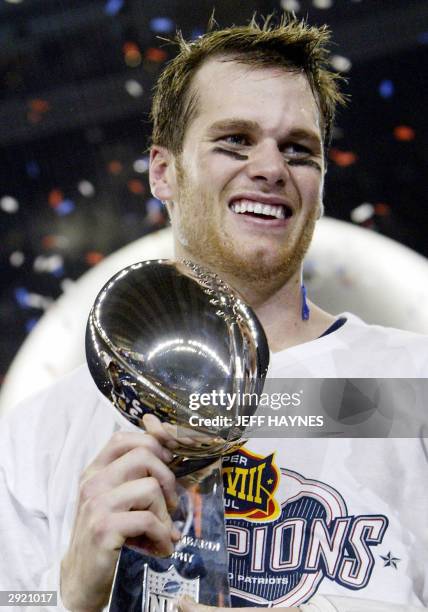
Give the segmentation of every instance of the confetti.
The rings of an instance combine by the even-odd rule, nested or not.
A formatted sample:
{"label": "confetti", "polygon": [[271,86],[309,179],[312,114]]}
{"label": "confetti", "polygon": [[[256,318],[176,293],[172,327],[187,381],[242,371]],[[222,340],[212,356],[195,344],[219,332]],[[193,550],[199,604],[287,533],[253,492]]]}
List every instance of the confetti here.
{"label": "confetti", "polygon": [[36,98],[38,99],[33,99],[28,101],[28,105],[30,109],[32,112],[42,114],[48,112],[50,109],[50,104],[47,100]]}
{"label": "confetti", "polygon": [[37,309],[46,310],[52,303],[54,299],[34,293],[30,293],[25,287],[19,287],[15,289],[15,299],[20,307],[24,309],[34,308]]}
{"label": "confetti", "polygon": [[43,248],[47,249],[58,248],[65,248],[69,246],[70,242],[69,238],[65,236],[61,235],[47,235],[42,238],[41,243]]}
{"label": "confetti", "polygon": [[374,208],[376,216],[387,216],[391,213],[391,209],[389,205],[385,203],[376,203]]}
{"label": "confetti", "polygon": [[336,70],[340,72],[349,72],[352,66],[350,59],[340,55],[332,55],[330,61],[332,67]]}
{"label": "confetti", "polygon": [[93,197],[95,193],[95,188],[93,184],[89,181],[87,180],[83,180],[79,182],[77,187],[82,196],[87,197]]}
{"label": "confetti", "polygon": [[381,81],[381,82],[378,89],[380,96],[387,99],[392,97],[394,93],[394,85],[392,81],[388,79],[385,79]]}
{"label": "confetti", "polygon": [[350,151],[342,151],[336,148],[332,148],[329,153],[330,159],[337,165],[341,167],[346,167],[352,165],[356,162],[358,158],[356,154]]}
{"label": "confetti", "polygon": [[162,49],[153,47],[149,47],[145,53],[145,58],[150,61],[155,62],[162,62],[167,59],[167,52]]}
{"label": "confetti", "polygon": [[373,205],[369,203],[362,203],[362,204],[353,209],[350,214],[351,219],[354,223],[361,224],[367,221],[372,218],[374,213],[375,209]]}
{"label": "confetti", "polygon": [[0,208],[5,212],[11,214],[16,213],[19,209],[19,204],[17,200],[17,199],[12,196],[8,195],[4,195],[0,200]]}
{"label": "confetti", "polygon": [[133,79],[132,79],[125,81],[125,88],[128,94],[132,96],[133,97],[140,97],[143,93],[143,88],[141,84],[137,81]]}
{"label": "confetti", "polygon": [[109,162],[107,166],[108,172],[114,175],[118,175],[122,172],[123,168],[123,166],[121,162],[117,160],[113,160]]}
{"label": "confetti", "polygon": [[133,164],[133,170],[138,173],[144,173],[148,171],[149,167],[149,158],[147,157],[143,157],[145,158],[140,158],[136,160]]}
{"label": "confetti", "polygon": [[108,0],[104,6],[104,10],[107,15],[113,16],[119,13],[122,8],[123,8],[124,4],[124,0]]}
{"label": "confetti", "polygon": [[55,212],[60,216],[65,216],[69,214],[75,210],[75,204],[72,200],[68,199],[64,199],[54,208]]}
{"label": "confetti", "polygon": [[144,193],[145,192],[145,188],[141,180],[137,179],[132,179],[128,181],[127,185],[130,192],[136,195],[140,195]]}
{"label": "confetti", "polygon": [[19,267],[24,263],[25,259],[24,253],[21,251],[14,251],[9,257],[10,264],[14,267]]}
{"label": "confetti", "polygon": [[415,139],[415,132],[412,127],[404,125],[401,125],[394,128],[394,136],[396,140],[403,141],[411,141]]}
{"label": "confetti", "polygon": [[140,64],[142,60],[142,56],[139,48],[137,44],[133,42],[126,42],[123,46],[124,59],[127,66],[132,67],[136,67]]}
{"label": "confetti", "polygon": [[332,7],[333,5],[333,1],[331,0],[313,0],[313,2],[312,3],[315,8],[325,10],[323,9],[328,9]]}
{"label": "confetti", "polygon": [[36,257],[33,263],[33,268],[36,273],[42,273],[46,272],[48,273],[57,274],[63,271],[64,265],[64,260],[62,256],[58,254],[47,256],[40,255]]}
{"label": "confetti", "polygon": [[48,197],[48,201],[49,205],[53,208],[55,208],[63,201],[64,197],[64,195],[62,191],[58,189],[52,189],[49,193]]}
{"label": "confetti", "polygon": [[104,259],[104,255],[100,252],[96,251],[90,251],[86,253],[85,259],[86,263],[92,266],[96,265],[98,263],[103,259]]}
{"label": "confetti", "polygon": [[26,321],[25,326],[27,333],[30,333],[34,328],[40,319],[34,317]]}
{"label": "confetti", "polygon": [[300,2],[297,1],[299,0],[281,0],[280,5],[283,10],[286,11],[298,12],[300,9]]}
{"label": "confetti", "polygon": [[150,29],[157,33],[166,33],[170,32],[174,30],[174,23],[171,18],[165,17],[157,17],[150,20]]}

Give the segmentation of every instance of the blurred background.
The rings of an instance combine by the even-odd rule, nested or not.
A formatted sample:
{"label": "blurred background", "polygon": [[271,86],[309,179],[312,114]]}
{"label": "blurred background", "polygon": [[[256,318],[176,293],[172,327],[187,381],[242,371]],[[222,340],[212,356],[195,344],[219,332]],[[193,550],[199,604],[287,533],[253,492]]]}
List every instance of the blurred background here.
{"label": "blurred background", "polygon": [[428,4],[421,0],[0,0],[0,257],[1,279],[0,304],[0,381],[21,344],[54,300],[71,289],[75,280],[118,248],[168,224],[162,204],[150,196],[147,176],[148,117],[152,85],[164,63],[174,55],[174,47],[163,40],[180,28],[188,39],[202,34],[214,6],[217,21],[223,26],[248,20],[255,9],[264,14],[290,9],[313,24],[328,23],[334,35],[332,66],[350,80],[344,91],[352,96],[350,106],[339,114],[330,155],[325,202],[327,216],[351,222],[397,240],[422,255],[428,256],[426,178],[427,105],[428,98],[424,72],[428,58]]}

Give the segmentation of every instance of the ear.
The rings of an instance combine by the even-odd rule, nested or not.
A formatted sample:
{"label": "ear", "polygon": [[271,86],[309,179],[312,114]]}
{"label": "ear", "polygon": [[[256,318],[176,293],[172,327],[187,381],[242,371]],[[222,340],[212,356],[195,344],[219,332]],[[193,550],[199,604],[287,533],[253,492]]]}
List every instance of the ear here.
{"label": "ear", "polygon": [[167,203],[173,199],[175,182],[174,161],[173,156],[169,150],[161,146],[153,145],[150,151],[150,159],[149,174],[150,186],[153,196],[162,201]]}

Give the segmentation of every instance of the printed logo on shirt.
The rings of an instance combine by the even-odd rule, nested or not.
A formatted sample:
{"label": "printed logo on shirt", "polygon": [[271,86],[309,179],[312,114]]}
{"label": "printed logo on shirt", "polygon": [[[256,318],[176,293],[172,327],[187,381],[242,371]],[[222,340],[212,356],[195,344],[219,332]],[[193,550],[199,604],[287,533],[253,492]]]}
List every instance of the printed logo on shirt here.
{"label": "printed logo on shirt", "polygon": [[[297,606],[309,600],[314,594],[323,580],[330,579],[346,589],[356,590],[363,589],[369,582],[375,564],[374,549],[382,542],[389,520],[382,514],[364,515],[350,515],[343,498],[338,491],[324,483],[306,478],[296,472],[280,468],[281,477],[275,496],[280,508],[274,520],[253,520],[251,515],[244,518],[229,515],[229,505],[236,496],[237,487],[232,487],[233,495],[229,493],[227,472],[225,477],[226,523],[229,557],[229,578],[233,606],[273,604],[286,607]],[[234,455],[243,455],[249,452],[241,450]]]}
{"label": "printed logo on shirt", "polygon": [[245,518],[253,522],[265,522],[274,520],[279,516],[280,508],[274,496],[280,479],[280,473],[274,462],[274,454],[264,457],[251,452],[246,449],[241,449],[239,453],[228,455],[223,458],[223,481],[225,493],[225,518]]}

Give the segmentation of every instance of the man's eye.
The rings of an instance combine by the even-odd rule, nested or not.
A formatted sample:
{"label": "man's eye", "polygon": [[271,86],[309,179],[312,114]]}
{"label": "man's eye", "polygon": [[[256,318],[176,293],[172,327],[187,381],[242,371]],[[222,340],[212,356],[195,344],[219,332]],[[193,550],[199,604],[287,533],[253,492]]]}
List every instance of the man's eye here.
{"label": "man's eye", "polygon": [[232,134],[230,135],[224,136],[220,139],[224,142],[230,145],[239,146],[245,146],[249,144],[248,138],[244,135],[238,134]]}
{"label": "man's eye", "polygon": [[283,153],[286,157],[295,158],[303,158],[307,157],[311,155],[311,151],[306,147],[302,145],[295,143],[290,143],[283,148]]}

